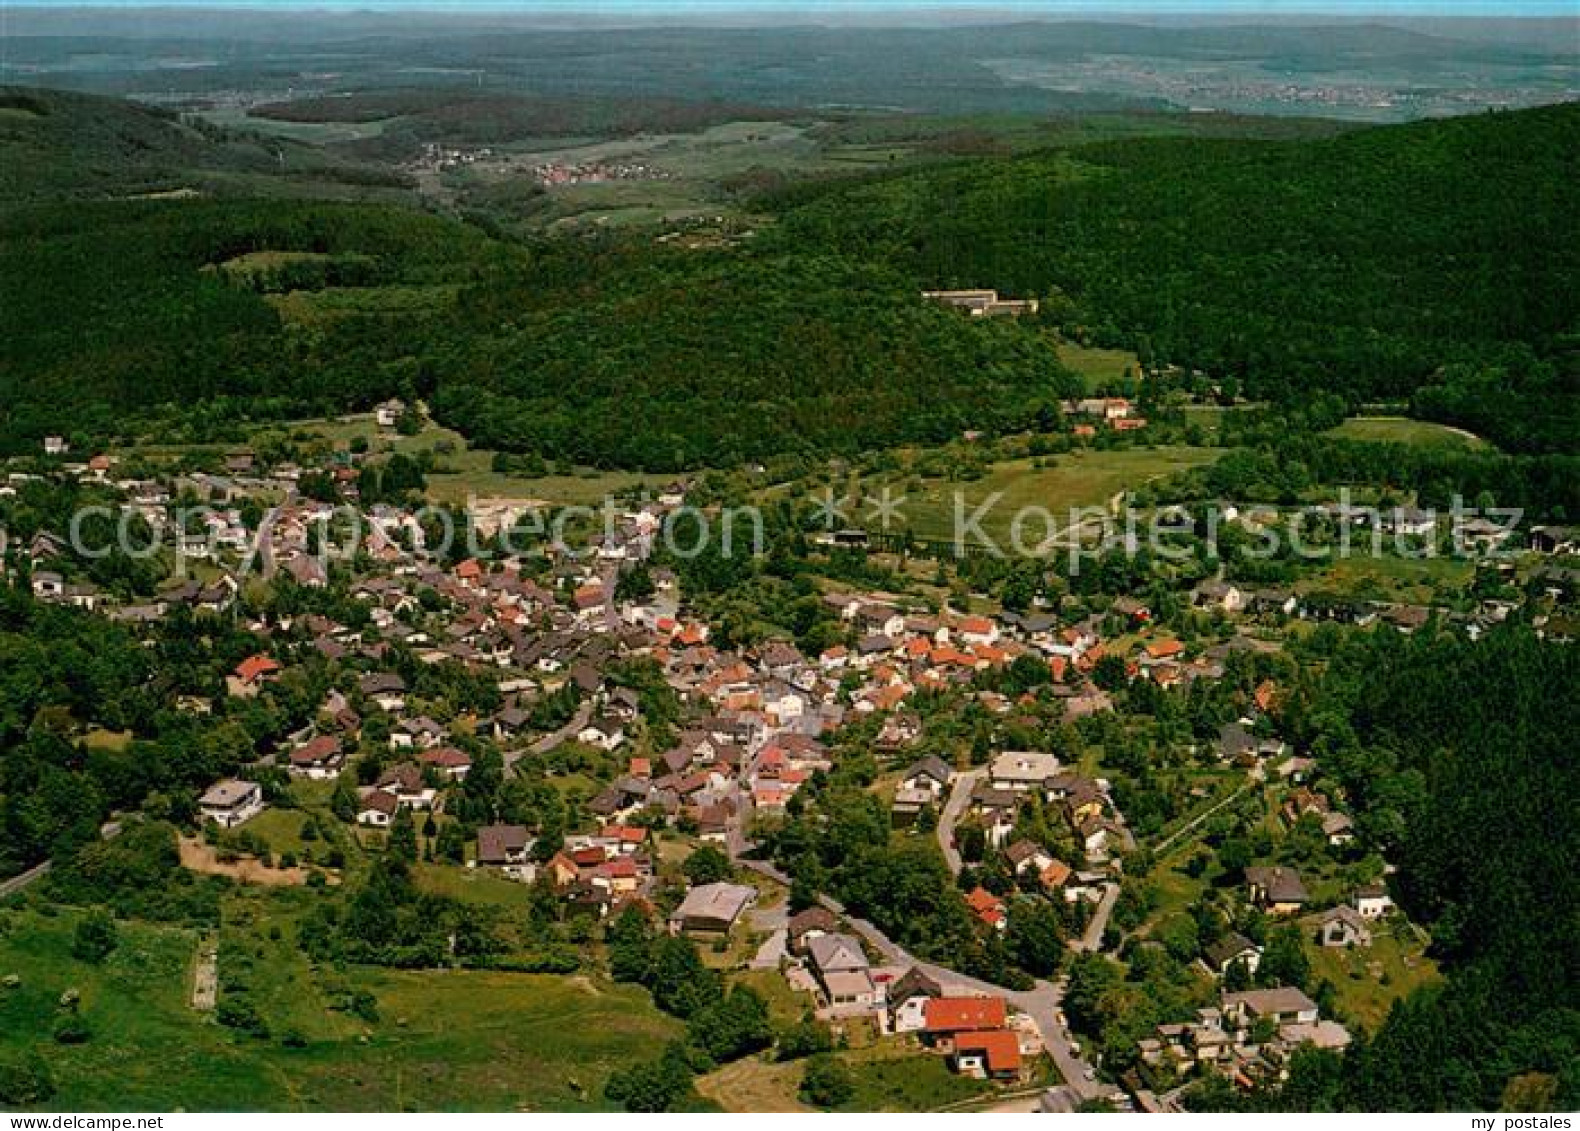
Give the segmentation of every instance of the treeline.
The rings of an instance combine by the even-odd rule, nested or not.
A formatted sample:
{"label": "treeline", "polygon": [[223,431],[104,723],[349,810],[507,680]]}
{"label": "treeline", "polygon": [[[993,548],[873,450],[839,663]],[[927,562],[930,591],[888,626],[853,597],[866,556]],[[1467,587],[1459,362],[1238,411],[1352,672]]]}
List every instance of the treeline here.
{"label": "treeline", "polygon": [[1580,156],[1580,106],[1568,105],[1348,133],[1332,139],[1272,142],[1174,138],[1115,142],[1000,162],[961,164],[838,192],[787,212],[778,238],[792,246],[815,246],[892,264],[929,286],[995,286],[1003,293],[1044,296],[1044,314],[1074,336],[1103,345],[1127,345],[1159,360],[1205,369],[1252,397],[1295,402],[1315,391],[1339,392],[1349,403],[1416,397],[1419,410],[1490,434],[1502,446],[1517,450],[1572,448],[1580,437],[1580,390],[1575,383],[1580,192],[1570,172]]}

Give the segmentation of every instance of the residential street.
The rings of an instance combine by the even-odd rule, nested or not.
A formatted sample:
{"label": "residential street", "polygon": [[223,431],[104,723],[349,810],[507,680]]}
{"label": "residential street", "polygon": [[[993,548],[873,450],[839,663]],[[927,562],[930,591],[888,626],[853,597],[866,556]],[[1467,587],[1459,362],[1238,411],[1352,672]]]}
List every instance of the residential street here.
{"label": "residential street", "polygon": [[951,873],[958,875],[963,865],[954,837],[955,828],[964,812],[977,785],[987,775],[988,767],[980,767],[956,776],[944,808],[940,815],[936,831],[939,845]]}

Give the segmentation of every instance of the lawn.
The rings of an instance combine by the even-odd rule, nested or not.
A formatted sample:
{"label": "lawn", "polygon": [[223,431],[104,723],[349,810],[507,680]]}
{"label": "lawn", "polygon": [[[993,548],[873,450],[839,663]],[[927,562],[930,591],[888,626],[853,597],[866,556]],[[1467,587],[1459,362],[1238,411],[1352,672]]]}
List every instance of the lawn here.
{"label": "lawn", "polygon": [[1302,591],[1336,591],[1364,598],[1410,602],[1424,602],[1463,590],[1471,581],[1474,571],[1473,563],[1446,557],[1408,558],[1386,555],[1372,556],[1362,534],[1352,549],[1352,556],[1334,560],[1301,582],[1297,587]]}
{"label": "lawn", "polygon": [[1424,955],[1424,945],[1405,921],[1396,919],[1386,924],[1374,926],[1374,943],[1369,949],[1351,949],[1308,946],[1314,979],[1326,979],[1335,986],[1340,1006],[1345,1016],[1373,1034],[1385,1019],[1394,1002],[1439,978],[1435,962]]}
{"label": "lawn", "polygon": [[[315,969],[297,951],[288,926],[279,940],[271,939],[276,893],[230,903],[221,954],[221,984],[241,974],[274,1033],[264,1041],[235,1034],[189,1008],[187,996],[197,936],[184,929],[122,923],[120,947],[100,966],[85,965],[69,956],[76,914],[7,913],[0,936],[0,978],[16,973],[21,985],[0,991],[0,1046],[36,1046],[49,1062],[58,1091],[47,1106],[60,1110],[492,1110],[604,1108],[602,1084],[617,1065],[654,1056],[681,1030],[678,1023],[657,1012],[644,992],[581,978],[474,972],[398,971],[354,967],[341,971]],[[60,996],[67,988],[77,988],[93,1038],[81,1045],[57,1045],[51,1038]],[[379,1020],[370,1024],[326,1008],[340,989],[369,990],[377,999]],[[300,1032],[306,1047],[286,1048],[279,1039],[288,1027]]]}
{"label": "lawn", "polygon": [[1346,439],[1466,449],[1484,449],[1490,446],[1486,441],[1466,431],[1441,424],[1398,416],[1361,416],[1347,419],[1329,433]]}
{"label": "lawn", "polygon": [[1091,348],[1061,341],[1056,348],[1057,359],[1066,368],[1082,377],[1089,392],[1103,385],[1111,385],[1120,381],[1128,374],[1133,378],[1139,370],[1139,363],[1134,353],[1124,350]]}
{"label": "lawn", "polygon": [[[984,477],[966,484],[935,479],[923,480],[920,491],[909,491],[904,480],[893,484],[893,490],[911,496],[900,504],[901,522],[922,537],[953,539],[958,494],[962,523],[974,516],[977,508],[999,495],[978,525],[996,540],[1007,537],[1015,516],[1025,508],[1042,507],[1052,514],[1060,530],[1067,524],[1070,508],[1105,506],[1118,494],[1180,471],[1208,464],[1220,454],[1215,449],[1167,446],[1105,450],[1080,450],[1052,458],[1051,466],[1036,467],[1037,459],[1019,459],[996,464]],[[1047,537],[1047,524],[1029,515],[1021,539],[1029,547]]]}
{"label": "lawn", "polygon": [[902,1051],[889,1044],[882,1044],[847,1056],[855,1083],[855,1096],[842,1110],[871,1112],[888,1111],[913,1112],[930,1111],[992,1092],[992,1085],[952,1073],[941,1056],[923,1052]]}
{"label": "lawn", "polygon": [[[951,1073],[942,1057],[883,1042],[868,1049],[838,1053],[850,1069],[855,1085],[855,1095],[839,1110],[857,1112],[927,1112],[993,1093],[992,1085]],[[783,1063],[748,1057],[698,1079],[698,1092],[732,1112],[802,1112],[810,1110],[797,1099],[805,1061]]]}

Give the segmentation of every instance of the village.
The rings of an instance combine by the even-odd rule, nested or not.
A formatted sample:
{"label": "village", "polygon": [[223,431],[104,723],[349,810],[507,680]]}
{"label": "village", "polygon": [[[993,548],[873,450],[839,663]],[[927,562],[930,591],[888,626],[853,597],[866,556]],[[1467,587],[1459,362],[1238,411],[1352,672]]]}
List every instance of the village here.
{"label": "village", "polygon": [[[64,475],[114,488],[131,513],[162,522],[180,494],[197,485],[214,504],[203,526],[174,532],[175,550],[201,568],[145,603],[118,604],[62,567],[72,556],[65,531],[42,531],[8,558],[38,600],[75,606],[137,628],[176,615],[237,616],[244,587],[279,579],[308,594],[336,587],[367,611],[360,629],[315,611],[248,619],[258,647],[229,673],[221,696],[183,698],[181,710],[203,716],[269,697],[308,662],[332,673],[332,686],[306,720],[233,777],[212,782],[198,800],[207,842],[230,860],[269,851],[244,835],[286,789],[334,792],[336,811],[361,844],[375,849],[404,825],[449,844],[449,865],[552,892],[568,913],[606,924],[633,905],[743,972],[779,980],[784,994],[839,1038],[915,1047],[1026,1110],[1179,1110],[1183,1089],[1210,1074],[1246,1089],[1285,1077],[1296,1049],[1344,1050],[1355,1034],[1299,986],[1267,981],[1266,953],[1281,925],[1294,924],[1310,952],[1366,953],[1381,939],[1410,939],[1407,967],[1419,965],[1422,940],[1391,899],[1392,864],[1361,861],[1356,823],[1310,753],[1281,736],[1282,681],[1263,675],[1212,744],[1187,748],[1193,783],[1180,815],[1138,836],[1120,802],[1125,794],[1085,749],[1022,747],[1019,736],[1055,726],[1114,726],[1116,691],[1146,683],[1161,692],[1217,684],[1279,654],[1285,630],[1327,621],[1412,633],[1436,613],[1423,607],[1323,601],[1209,579],[1187,595],[1188,607],[1227,626],[1218,644],[1185,643],[1131,596],[1070,618],[1056,606],[962,611],[850,585],[827,585],[819,598],[839,640],[811,656],[783,639],[743,648],[717,647],[672,568],[655,562],[659,531],[688,498],[684,480],[624,507],[612,535],[596,533],[582,549],[544,545],[531,554],[440,558],[424,550],[424,528],[411,508],[358,505],[354,459],[325,468],[341,495],[335,504],[302,496],[298,466],[261,467],[250,452],[229,456],[223,475],[188,474],[180,481],[119,479],[108,456],[72,463],[64,441],[52,442]],[[886,807],[894,836],[936,847],[984,944],[999,946],[1027,916],[1054,916],[1066,956],[1010,986],[918,956],[826,891],[806,892],[763,848],[852,751],[852,734],[879,768],[868,789]],[[1194,991],[1189,1015],[1157,1025],[1115,1058],[1114,1044],[1066,1015],[1074,962],[1167,946],[1162,913],[1115,924],[1135,860],[1186,850],[1219,813],[1250,798],[1281,837],[1312,837],[1314,878],[1264,855],[1228,879],[1189,952]],[[548,781],[571,776],[586,785],[566,828],[483,822],[455,844],[453,803],[480,762],[508,776],[547,766]],[[442,712],[393,661],[397,650],[424,667],[454,666],[498,688],[494,710]],[[987,719],[986,744],[950,758],[925,741],[933,722],[967,711]],[[329,564],[315,551],[349,506],[366,526],[367,540],[354,561]],[[1545,526],[1523,535],[1535,555],[1574,551],[1575,531]],[[656,692],[629,677],[634,664],[655,675],[677,716],[649,718]],[[1547,600],[1573,600],[1575,570],[1547,569]],[[1473,634],[1511,614],[1513,602],[1492,602],[1462,625]],[[1432,519],[1403,509],[1389,518],[1391,532],[1424,535]],[[1036,692],[990,690],[986,680],[1034,670]],[[1075,409],[1098,420],[1126,420],[1129,406],[1102,399]],[[265,521],[249,528],[240,509],[251,494],[277,501]],[[376,425],[393,430],[406,406],[380,405]],[[1234,866],[1199,847],[1186,867]],[[14,496],[30,477],[14,473],[0,490]],[[332,874],[328,859],[288,863]]]}

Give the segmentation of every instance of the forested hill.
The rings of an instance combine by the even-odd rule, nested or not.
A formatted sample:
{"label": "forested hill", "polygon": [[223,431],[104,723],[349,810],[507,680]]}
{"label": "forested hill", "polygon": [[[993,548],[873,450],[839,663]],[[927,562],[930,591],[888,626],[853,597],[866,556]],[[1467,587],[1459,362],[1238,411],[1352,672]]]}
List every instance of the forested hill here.
{"label": "forested hill", "polygon": [[227,130],[151,107],[118,99],[37,88],[0,86],[0,205],[63,199],[81,200],[191,191],[280,194],[331,195],[338,189],[394,189],[401,179],[377,168],[329,158],[318,147],[243,131]]}
{"label": "forested hill", "polygon": [[837,192],[789,209],[779,238],[889,262],[923,285],[992,285],[1011,293],[1055,294],[1048,308],[1071,331],[1235,378],[1251,396],[1293,399],[1333,391],[1353,402],[1414,397],[1430,415],[1490,432],[1513,449],[1573,448],[1580,441],[1575,352],[1580,345],[1580,121],[1580,103],[1360,131],[1328,139],[1280,142],[1155,139],[1110,143],[992,163],[964,163]]}

